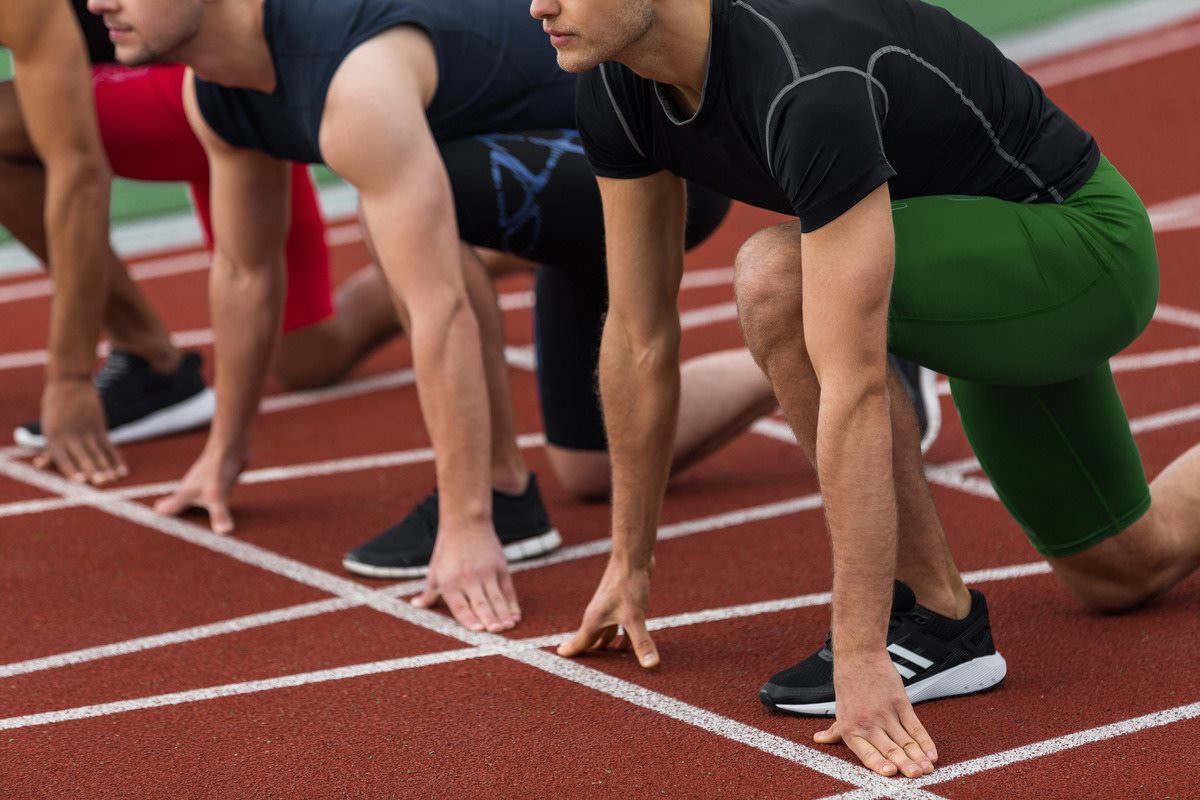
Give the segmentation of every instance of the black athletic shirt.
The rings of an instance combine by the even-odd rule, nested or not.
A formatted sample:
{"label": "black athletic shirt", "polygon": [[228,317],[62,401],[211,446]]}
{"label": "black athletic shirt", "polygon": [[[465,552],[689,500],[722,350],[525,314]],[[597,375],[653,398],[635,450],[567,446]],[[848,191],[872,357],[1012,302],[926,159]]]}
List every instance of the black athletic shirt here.
{"label": "black athletic shirt", "polygon": [[984,37],[946,11],[916,0],[712,0],[712,31],[707,74],[698,112],[684,120],[665,88],[616,63],[605,63],[580,79],[577,110],[578,123],[591,165],[600,176],[631,179],[665,169],[744,202],[798,216],[804,231],[814,230],[837,218],[885,181],[893,198],[951,194],[990,196],[1021,202],[1060,202],[1085,183],[1099,162],[1095,140],[1049,100],[1037,84]]}
{"label": "black athletic shirt", "polygon": [[108,30],[100,16],[91,13],[87,8],[87,0],[71,0],[74,11],[79,21],[89,53],[91,64],[115,63],[115,47],[109,37]]}
{"label": "black athletic shirt", "polygon": [[320,163],[319,130],[329,84],[345,56],[358,45],[386,30],[409,23],[424,29],[433,41],[438,67],[438,87],[426,114],[436,139],[445,140],[475,133],[544,128],[573,128],[575,78],[562,72],[539,24],[529,16],[527,0],[266,0],[264,4],[264,32],[275,66],[277,85],[274,93],[229,88],[197,79],[196,86],[200,111],[213,130],[231,145],[261,150],[280,158],[299,162]]}

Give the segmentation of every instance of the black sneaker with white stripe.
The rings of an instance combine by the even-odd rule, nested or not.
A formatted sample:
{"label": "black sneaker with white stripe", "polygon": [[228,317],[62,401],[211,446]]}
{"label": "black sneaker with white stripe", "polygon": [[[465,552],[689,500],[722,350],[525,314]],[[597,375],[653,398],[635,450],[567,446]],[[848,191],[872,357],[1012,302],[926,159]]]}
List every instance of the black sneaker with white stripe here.
{"label": "black sneaker with white stripe", "polygon": [[[403,578],[427,575],[438,528],[438,494],[436,490],[417,505],[409,515],[371,540],[346,554],[342,565],[350,572],[367,577],[382,578]],[[516,561],[545,554],[561,546],[561,535],[552,526],[540,495],[535,476],[531,473],[525,491],[518,496],[492,490],[493,524],[508,561]]]}
{"label": "black sneaker with white stripe", "polygon": [[[1006,661],[996,650],[992,638],[986,602],[980,591],[970,590],[972,604],[968,616],[961,620],[950,619],[916,605],[915,596],[909,587],[897,580],[895,586],[892,611],[887,638],[888,652],[903,681],[906,693],[912,703],[982,692],[999,684],[1006,675]],[[832,638],[830,634],[821,650],[794,666],[775,675],[759,690],[761,703],[772,709],[810,716],[831,716],[835,713]]]}
{"label": "black sneaker with white stripe", "polygon": [[[215,396],[202,377],[200,354],[192,352],[184,353],[178,367],[173,372],[161,373],[153,370],[147,361],[134,354],[114,349],[93,381],[101,400],[111,443],[119,445],[171,434],[206,425],[211,421],[215,410]],[[43,449],[47,443],[38,420],[21,425],[14,430],[14,440],[20,446],[32,449]]]}

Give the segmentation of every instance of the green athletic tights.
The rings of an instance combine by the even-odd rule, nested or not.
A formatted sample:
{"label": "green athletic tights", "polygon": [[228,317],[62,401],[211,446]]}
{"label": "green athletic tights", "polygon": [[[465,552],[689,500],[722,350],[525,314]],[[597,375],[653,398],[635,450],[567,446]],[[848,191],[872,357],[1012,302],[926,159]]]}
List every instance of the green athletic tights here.
{"label": "green athletic tights", "polygon": [[953,395],[970,443],[1001,498],[1039,551],[1051,557],[1075,553],[1125,529],[1149,508],[1150,495],[1141,460],[1106,360],[1135,339],[1150,321],[1158,298],[1158,263],[1149,217],[1134,190],[1103,157],[1093,177],[1063,204],[1021,204],[983,197],[937,196],[895,201],[896,267],[889,319],[889,346],[896,353],[949,376]]}

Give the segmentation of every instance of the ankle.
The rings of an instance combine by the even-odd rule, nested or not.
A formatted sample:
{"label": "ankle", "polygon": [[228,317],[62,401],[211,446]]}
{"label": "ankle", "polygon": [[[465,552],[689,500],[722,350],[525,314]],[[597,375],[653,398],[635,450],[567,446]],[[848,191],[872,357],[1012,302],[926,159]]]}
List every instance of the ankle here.
{"label": "ankle", "polygon": [[172,373],[179,369],[183,358],[183,353],[168,342],[148,346],[120,341],[112,340],[111,345],[112,349],[132,354],[144,359],[153,371],[159,373]]}
{"label": "ankle", "polygon": [[507,495],[516,496],[523,495],[528,486],[532,474],[523,464],[518,467],[497,468],[493,469],[492,480],[493,489]]}
{"label": "ankle", "polygon": [[924,608],[948,619],[959,620],[966,618],[970,612],[972,604],[971,594],[960,580],[951,585],[928,587],[914,588],[918,604]]}

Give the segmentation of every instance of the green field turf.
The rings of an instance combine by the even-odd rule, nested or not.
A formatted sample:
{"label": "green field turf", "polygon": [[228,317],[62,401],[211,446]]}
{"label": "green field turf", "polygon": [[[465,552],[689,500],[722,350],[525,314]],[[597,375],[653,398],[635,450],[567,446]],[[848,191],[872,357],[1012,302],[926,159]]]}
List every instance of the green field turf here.
{"label": "green field turf", "polygon": [[[1120,4],[1120,0],[932,0],[935,4],[945,7],[989,36],[998,37],[1032,29],[1072,13],[1102,6]],[[118,179],[113,186],[112,218],[118,222],[184,210],[189,207],[186,192],[182,184],[145,183]],[[10,78],[11,71],[6,54],[0,60],[0,80]],[[318,181],[324,183],[338,180],[326,170],[320,168],[317,172]],[[0,230],[0,244],[9,238],[5,231]]]}

